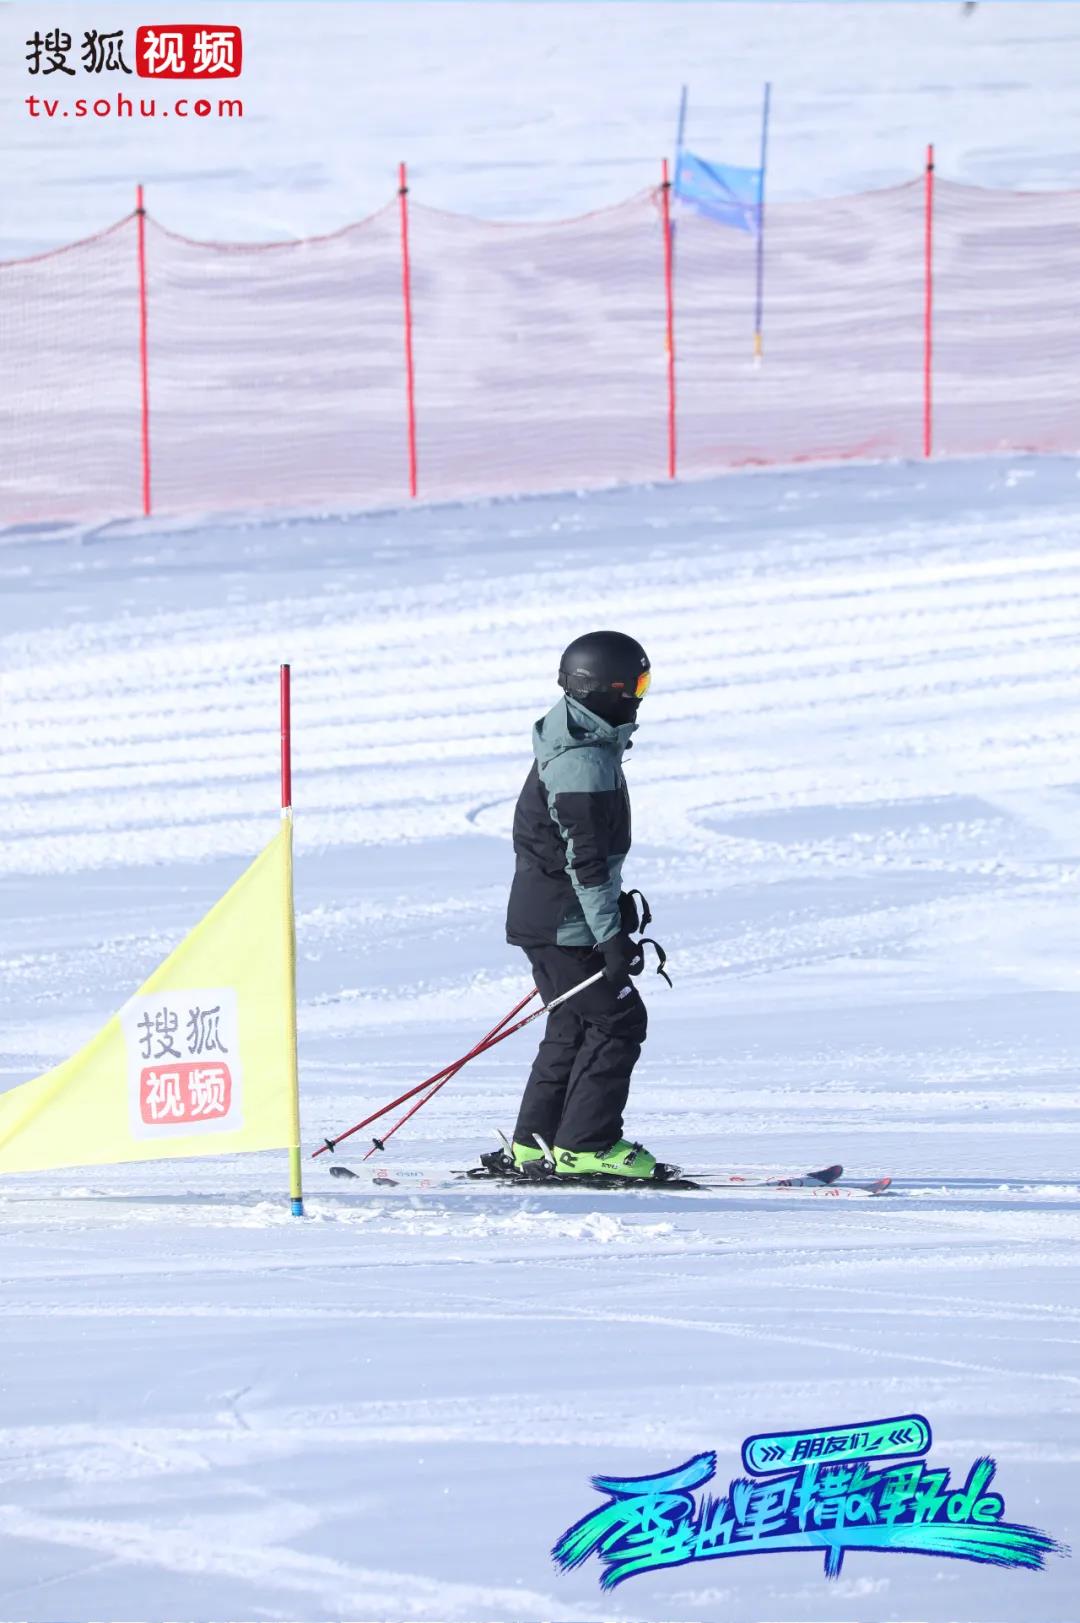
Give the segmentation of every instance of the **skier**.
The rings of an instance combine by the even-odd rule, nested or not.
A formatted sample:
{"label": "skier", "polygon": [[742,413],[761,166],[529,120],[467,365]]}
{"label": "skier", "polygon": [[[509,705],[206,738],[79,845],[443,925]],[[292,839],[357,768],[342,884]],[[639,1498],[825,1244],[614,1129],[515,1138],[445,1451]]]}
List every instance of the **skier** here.
{"label": "skier", "polygon": [[641,949],[629,933],[638,927],[634,898],[621,893],[621,870],[631,842],[630,805],[622,765],[651,676],[649,659],[638,641],[619,632],[599,631],[578,638],[563,652],[557,679],[565,695],[533,728],[534,761],[517,802],[513,827],[516,867],[508,904],[507,940],[525,950],[545,1004],[602,969],[604,978],[552,1012],[522,1097],[512,1145],[513,1164],[520,1171],[545,1158],[536,1138],[553,1147],[557,1174],[647,1178],[658,1174],[655,1156],[621,1136],[631,1074],[646,1034],[646,1008],[629,976],[641,969]]}

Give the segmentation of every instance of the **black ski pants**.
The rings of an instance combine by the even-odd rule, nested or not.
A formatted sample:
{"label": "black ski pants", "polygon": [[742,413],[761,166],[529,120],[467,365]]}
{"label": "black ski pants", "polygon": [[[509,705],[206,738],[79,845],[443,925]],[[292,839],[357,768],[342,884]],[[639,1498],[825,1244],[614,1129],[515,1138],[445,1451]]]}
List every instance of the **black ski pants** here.
{"label": "black ski pants", "polygon": [[[622,1136],[623,1118],[632,1072],[646,1035],[647,1019],[645,1004],[629,979],[619,986],[602,979],[549,1014],[545,1031],[525,1089],[514,1134],[516,1141],[532,1146],[538,1133],[549,1145],[579,1151],[607,1152]],[[593,948],[542,946],[524,948],[531,962],[535,983],[546,1003],[598,972],[604,960]]]}

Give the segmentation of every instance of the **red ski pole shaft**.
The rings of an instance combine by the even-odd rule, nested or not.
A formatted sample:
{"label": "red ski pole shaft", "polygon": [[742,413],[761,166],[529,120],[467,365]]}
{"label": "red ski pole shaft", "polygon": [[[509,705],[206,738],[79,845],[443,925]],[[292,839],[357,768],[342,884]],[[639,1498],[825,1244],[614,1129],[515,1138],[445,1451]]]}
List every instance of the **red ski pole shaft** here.
{"label": "red ski pole shaft", "polygon": [[[372,1146],[364,1155],[363,1160],[367,1160],[378,1151],[383,1150],[387,1141],[413,1116],[434,1097],[437,1092],[463,1068],[470,1058],[477,1057],[498,1040],[496,1033],[500,1031],[501,1026],[495,1028],[473,1052],[456,1062],[435,1080],[429,1091],[416,1101],[414,1105],[379,1138],[374,1139]],[[515,1009],[508,1018],[518,1011]],[[524,1005],[519,1003],[518,1008]]]}
{"label": "red ski pole shaft", "polygon": [[374,1141],[371,1148],[364,1154],[363,1161],[369,1160],[376,1152],[385,1148],[386,1142],[433,1097],[463,1067],[465,1060],[456,1065],[444,1076],[431,1087],[430,1091],[417,1100],[415,1104],[384,1133],[381,1138]]}
{"label": "red ski pole shaft", "polygon": [[406,1102],[436,1083],[446,1080],[466,1063],[481,1052],[492,1038],[539,993],[534,986],[476,1045],[463,1056],[445,1066],[333,1139],[328,1139],[312,1154],[312,1158],[335,1149],[337,1145],[380,1118],[399,1105]]}
{"label": "red ski pole shaft", "polygon": [[415,1085],[368,1116],[333,1139],[326,1139],[320,1147],[312,1152],[312,1158],[334,1150],[338,1144],[386,1114],[399,1105],[408,1101],[444,1076],[449,1067],[447,1067]]}

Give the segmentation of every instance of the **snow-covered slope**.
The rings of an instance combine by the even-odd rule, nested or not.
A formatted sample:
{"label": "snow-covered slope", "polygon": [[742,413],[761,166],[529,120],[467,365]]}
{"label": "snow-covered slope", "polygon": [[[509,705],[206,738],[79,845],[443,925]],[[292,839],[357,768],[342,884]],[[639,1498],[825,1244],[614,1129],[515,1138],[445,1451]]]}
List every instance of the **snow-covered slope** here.
{"label": "snow-covered slope", "polygon": [[[307,1148],[463,1049],[521,994],[524,961],[501,940],[511,808],[562,643],[592,622],[615,622],[645,640],[657,673],[630,766],[637,824],[631,877],[650,895],[677,985],[648,985],[652,1026],[628,1125],[650,1145],[689,1164],[793,1169],[841,1159],[854,1173],[892,1172],[897,1195],[874,1203],[728,1192],[705,1196],[373,1193],[310,1169],[308,1224],[287,1217],[282,1156],[4,1179],[0,1188],[0,1608],[7,1616],[568,1618],[1063,1619],[1076,1615],[1068,1562],[1031,1576],[913,1557],[849,1556],[842,1580],[827,1586],[816,1557],[759,1557],[643,1578],[601,1601],[594,1567],[556,1578],[546,1551],[590,1503],[592,1473],[657,1471],[714,1446],[725,1481],[749,1432],[919,1411],[931,1418],[942,1465],[994,1454],[1009,1515],[1075,1542],[1077,1249],[1078,696],[1075,647],[1080,574],[1074,462],[1019,462],[751,476],[692,487],[331,520],[99,532],[76,543],[12,540],[1,550],[0,1078],[11,1086],[76,1047],[210,904],[276,826],[276,663],[294,661],[302,1071]],[[525,1036],[469,1069],[403,1132],[386,1164],[413,1171],[462,1165],[509,1123],[532,1044]]]}
{"label": "snow-covered slope", "polygon": [[[690,84],[689,144],[715,160],[751,165],[757,162],[762,84],[774,83],[769,192],[774,199],[818,197],[898,183],[916,175],[933,140],[941,174],[980,185],[1033,188],[1077,186],[1080,112],[1075,90],[1080,7],[1071,0],[983,0],[971,14],[956,0],[714,3],[710,0],[597,0],[572,6],[544,0],[354,3],[234,3],[229,16],[244,28],[243,119],[31,119],[23,101],[34,90],[56,96],[55,80],[28,76],[24,41],[46,23],[39,4],[0,3],[0,167],[4,176],[0,258],[28,253],[90,233],[131,211],[135,181],[146,182],[151,210],[172,228],[202,239],[261,240],[330,231],[391,199],[399,160],[410,162],[415,200],[489,218],[556,218],[612,203],[656,183],[660,158],[673,149],[680,85]],[[144,92],[148,82],[105,75],[66,81],[61,98]],[[140,6],[121,0],[102,18],[72,16],[65,25],[134,29],[148,20]],[[167,20],[206,23],[205,6],[172,4]]]}

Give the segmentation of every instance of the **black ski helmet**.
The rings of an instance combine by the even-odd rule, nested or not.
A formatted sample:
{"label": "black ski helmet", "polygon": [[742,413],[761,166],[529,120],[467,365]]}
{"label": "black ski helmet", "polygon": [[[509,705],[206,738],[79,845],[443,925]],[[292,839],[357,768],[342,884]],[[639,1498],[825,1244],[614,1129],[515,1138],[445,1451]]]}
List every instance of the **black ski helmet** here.
{"label": "black ski helmet", "polygon": [[558,682],[565,692],[608,721],[633,720],[640,701],[650,685],[650,662],[643,647],[629,635],[605,629],[576,638],[565,650],[560,661]]}

